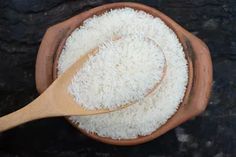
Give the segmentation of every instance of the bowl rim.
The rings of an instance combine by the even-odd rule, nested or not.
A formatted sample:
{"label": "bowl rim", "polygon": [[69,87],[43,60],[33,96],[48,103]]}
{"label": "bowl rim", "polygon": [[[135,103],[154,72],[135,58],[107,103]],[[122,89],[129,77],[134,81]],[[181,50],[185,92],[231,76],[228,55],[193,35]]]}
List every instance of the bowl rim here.
{"label": "bowl rim", "polygon": [[[180,103],[178,110],[159,128],[149,135],[127,140],[125,139],[118,140],[99,136],[94,133],[89,133],[83,129],[80,128],[73,122],[67,117],[66,118],[75,128],[80,130],[82,133],[91,138],[104,143],[116,145],[135,145],[147,142],[152,140],[158,137],[182,123],[190,118],[195,116],[203,112],[207,105],[208,100],[210,95],[212,80],[212,65],[210,56],[209,51],[206,45],[199,39],[187,31],[171,19],[159,11],[154,8],[141,4],[137,3],[125,2],[116,3],[106,4],[89,10],[79,14],[71,18],[48,29],[49,33],[51,32],[51,34],[61,32],[61,39],[57,45],[54,49],[54,54],[50,56],[53,60],[50,65],[49,69],[52,68],[50,73],[51,80],[46,81],[48,83],[44,88],[40,87],[40,82],[37,82],[40,78],[39,75],[42,74],[42,66],[40,66],[40,59],[45,58],[45,54],[42,53],[42,48],[46,46],[43,44],[44,38],[42,41],[37,58],[36,64],[36,83],[38,91],[41,92],[46,89],[45,87],[49,85],[57,76],[57,65],[59,57],[68,36],[88,18],[94,15],[99,15],[108,10],[113,9],[128,7],[138,10],[141,10],[161,19],[164,23],[174,31],[183,47],[186,59],[188,62],[188,82],[184,97],[182,103]],[[193,104],[197,102],[196,97],[197,93],[202,92],[197,90],[202,83],[206,86],[201,86],[201,88],[204,88],[204,96],[202,101],[198,102],[198,106]],[[200,65],[199,61],[202,57],[205,68]],[[197,76],[201,74],[200,78],[204,78],[204,81],[197,80]],[[176,115],[178,115],[178,121],[175,120]],[[62,26],[67,24],[68,28]],[[207,76],[203,77],[203,74]],[[193,112],[192,109],[196,109]],[[185,114],[181,116],[184,112]],[[47,33],[44,35],[47,36]]]}

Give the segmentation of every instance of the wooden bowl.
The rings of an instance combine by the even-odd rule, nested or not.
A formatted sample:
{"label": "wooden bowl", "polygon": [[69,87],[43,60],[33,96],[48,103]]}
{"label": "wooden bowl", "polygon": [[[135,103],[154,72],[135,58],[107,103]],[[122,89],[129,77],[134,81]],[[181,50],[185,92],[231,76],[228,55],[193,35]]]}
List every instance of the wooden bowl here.
{"label": "wooden bowl", "polygon": [[161,19],[176,33],[178,38],[182,44],[188,62],[189,78],[186,92],[184,98],[177,111],[164,125],[149,135],[145,136],[141,136],[135,139],[127,140],[113,140],[115,139],[101,137],[95,134],[89,133],[81,129],[79,129],[82,133],[96,140],[106,143],[116,145],[135,145],[147,142],[156,138],[191,118],[203,112],[207,105],[210,94],[212,83],[212,64],[209,51],[206,45],[198,38],[183,28],[167,16],[159,11],[148,6],[136,3],[122,2],[124,3],[115,3],[103,5],[84,12],[65,21],[48,28],[48,29],[43,38],[39,49],[36,64],[36,84],[38,92],[41,93],[50,85],[57,76],[57,62],[63,47],[68,36],[72,33],[74,29],[80,26],[84,20],[93,16],[101,14],[106,11],[111,9],[129,7],[138,10],[142,10],[152,15]]}

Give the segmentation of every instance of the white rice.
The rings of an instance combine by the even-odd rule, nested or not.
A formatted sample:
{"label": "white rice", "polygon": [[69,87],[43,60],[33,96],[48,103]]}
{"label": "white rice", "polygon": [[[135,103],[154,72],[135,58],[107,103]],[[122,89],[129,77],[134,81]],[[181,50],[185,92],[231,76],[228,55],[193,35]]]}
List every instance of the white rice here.
{"label": "white rice", "polygon": [[160,81],[164,74],[165,60],[162,50],[158,47],[156,43],[149,39],[141,36],[133,35],[125,36],[115,41],[111,40],[105,42],[101,45],[99,45],[98,51],[95,56],[89,58],[89,59],[78,73],[74,77],[72,82],[69,87],[69,91],[74,97],[77,103],[86,109],[116,109],[124,105],[141,100],[150,92],[151,92]]}
{"label": "white rice", "polygon": [[115,36],[123,36],[131,34],[137,34],[154,40],[161,48],[165,56],[167,67],[165,76],[160,85],[153,95],[145,98],[137,103],[121,110],[105,114],[89,116],[73,116],[69,119],[81,128],[89,132],[93,132],[100,136],[109,137],[115,139],[131,139],[150,134],[166,122],[176,111],[184,96],[188,79],[187,62],[184,54],[183,49],[174,32],[159,19],[152,16],[142,11],[136,11],[130,8],[126,8],[122,9],[116,9],[99,16],[94,16],[93,18],[87,19],[81,27],[75,30],[67,40],[59,60],[58,69],[60,75],[82,55]]}

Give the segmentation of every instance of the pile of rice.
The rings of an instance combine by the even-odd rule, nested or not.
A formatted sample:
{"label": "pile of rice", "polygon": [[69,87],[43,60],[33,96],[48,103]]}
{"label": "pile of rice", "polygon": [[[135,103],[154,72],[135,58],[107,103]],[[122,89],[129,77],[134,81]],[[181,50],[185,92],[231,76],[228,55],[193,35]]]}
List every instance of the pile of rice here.
{"label": "pile of rice", "polygon": [[[150,134],[166,122],[176,111],[184,96],[188,79],[188,74],[187,61],[186,61],[182,46],[175,34],[161,19],[154,17],[142,11],[136,11],[130,8],[124,8],[122,9],[116,9],[105,13],[100,16],[95,16],[86,20],[81,27],[76,29],[67,40],[65,46],[59,59],[58,68],[58,73],[61,74],[73,64],[80,57],[86,53],[110,40],[115,36],[121,37],[129,35],[136,36],[142,36],[150,39],[157,43],[164,54],[166,61],[166,71],[163,79],[153,95],[144,98],[136,103],[128,107],[118,111],[104,114],[89,116],[71,116],[69,119],[79,127],[89,132],[93,132],[102,137],[109,137],[113,139],[131,139]],[[111,101],[106,102],[106,99],[101,99],[102,104],[110,103]],[[142,93],[149,87],[144,85]],[[117,101],[114,105],[118,104],[122,101]],[[156,77],[156,81],[158,81],[158,77]],[[142,63],[147,65],[147,62]],[[119,53],[123,53],[120,50]]]}
{"label": "pile of rice", "polygon": [[127,104],[133,103],[141,100],[151,92],[152,92],[159,83],[164,75],[165,59],[164,55],[162,51],[155,42],[142,36],[132,35],[124,36],[117,40],[109,40],[100,45],[94,56],[90,56],[88,60],[74,77],[70,86],[69,87],[69,91],[74,97],[77,103],[86,109],[108,109],[113,110],[122,107]]}

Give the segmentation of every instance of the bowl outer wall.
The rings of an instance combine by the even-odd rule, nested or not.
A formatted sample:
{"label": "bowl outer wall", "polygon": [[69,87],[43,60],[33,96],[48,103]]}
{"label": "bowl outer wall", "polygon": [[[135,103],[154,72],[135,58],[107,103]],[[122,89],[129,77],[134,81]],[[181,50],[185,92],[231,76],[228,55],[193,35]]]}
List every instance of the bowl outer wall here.
{"label": "bowl outer wall", "polygon": [[122,2],[120,3],[116,3],[106,4],[84,12],[65,21],[50,27],[45,34],[40,45],[36,62],[36,86],[39,93],[41,93],[57,78],[57,65],[59,57],[68,36],[72,33],[74,29],[82,25],[83,21],[94,15],[98,15],[108,10],[112,9],[128,7],[138,10],[142,10],[152,15],[161,19],[175,32],[183,47],[188,64],[188,74],[189,76],[188,83],[184,98],[177,111],[165,124],[151,134],[146,136],[141,136],[135,139],[125,140],[116,140],[105,137],[101,137],[93,133],[89,133],[84,130],[77,127],[74,123],[69,120],[69,122],[87,136],[104,143],[116,145],[136,145],[150,141],[158,137],[191,118],[203,112],[207,105],[210,94],[212,83],[212,63],[209,51],[206,45],[197,37],[187,31],[167,16],[155,9],[142,4],[126,2]]}

